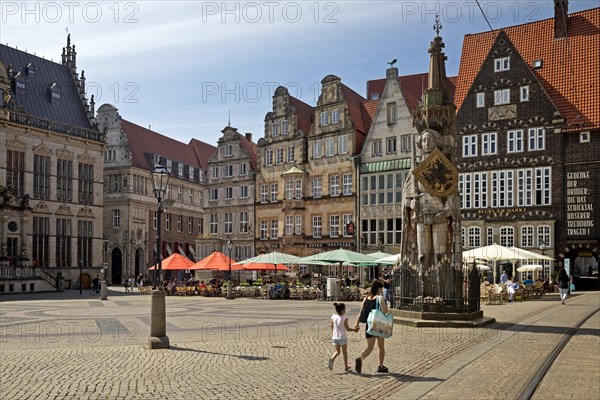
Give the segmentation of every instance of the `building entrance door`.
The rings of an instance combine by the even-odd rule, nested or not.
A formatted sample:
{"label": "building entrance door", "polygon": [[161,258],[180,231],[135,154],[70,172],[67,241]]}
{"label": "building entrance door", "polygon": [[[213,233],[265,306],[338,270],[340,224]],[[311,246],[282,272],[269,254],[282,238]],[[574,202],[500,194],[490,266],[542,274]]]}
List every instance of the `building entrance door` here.
{"label": "building entrance door", "polygon": [[111,284],[121,285],[123,279],[122,272],[123,259],[121,250],[119,248],[115,248],[112,252],[111,263]]}

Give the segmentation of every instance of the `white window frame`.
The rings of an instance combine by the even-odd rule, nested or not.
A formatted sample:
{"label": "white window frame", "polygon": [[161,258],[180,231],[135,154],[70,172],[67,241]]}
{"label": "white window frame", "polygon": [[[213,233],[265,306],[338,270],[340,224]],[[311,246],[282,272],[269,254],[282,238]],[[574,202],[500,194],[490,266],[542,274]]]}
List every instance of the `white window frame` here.
{"label": "white window frame", "polygon": [[339,226],[340,220],[340,216],[338,215],[330,215],[329,226],[329,237],[334,238],[335,238],[339,237],[340,229],[339,231],[340,225]]}
{"label": "white window frame", "polygon": [[478,138],[476,134],[472,135],[464,135],[462,140],[463,144],[462,149],[463,147],[462,157],[477,157],[478,153],[477,151],[478,145]]}
{"label": "white window frame", "polygon": [[352,174],[344,174],[343,177],[343,186],[342,195],[346,196],[351,195],[352,195]]}
{"label": "white window frame", "polygon": [[340,117],[340,111],[337,107],[336,109],[331,110],[331,124],[336,124],[340,122],[339,115]]}
{"label": "white window frame", "polygon": [[322,111],[320,115],[320,126],[325,126],[329,125],[329,113],[326,111]]}
{"label": "white window frame", "polygon": [[247,163],[240,163],[240,176],[246,176],[247,174]]}
{"label": "white window frame", "polygon": [[188,217],[188,233],[193,233],[193,217],[189,216]]}
{"label": "white window frame", "polygon": [[284,163],[284,148],[277,148],[276,151],[276,159],[275,161],[276,165],[280,165]]}
{"label": "white window frame", "polygon": [[224,215],[224,233],[227,234],[232,234],[233,232],[233,214],[230,212],[225,212]]}
{"label": "white window frame", "polygon": [[335,151],[334,147],[335,141],[333,137],[331,137],[325,139],[325,155],[326,157],[330,157],[335,155]]}
{"label": "white window frame", "polygon": [[375,156],[381,156],[382,154],[382,140],[380,139],[374,139],[372,143],[372,155]]}
{"label": "white window frame", "polygon": [[223,177],[230,178],[234,176],[234,168],[233,164],[228,164],[226,165],[225,166],[225,176]]}
{"label": "white window frame", "polygon": [[497,132],[491,132],[489,133],[482,133],[482,141],[481,154],[482,156],[489,155],[493,155],[497,154]]}
{"label": "white window frame", "polygon": [[283,135],[287,135],[289,133],[288,130],[288,120],[284,120],[281,122],[282,134]]}
{"label": "white window frame", "polygon": [[270,201],[273,202],[271,203],[277,202],[278,194],[278,183],[271,183],[270,187],[271,191]]}
{"label": "white window frame", "polygon": [[387,137],[386,140],[386,153],[389,154],[393,154],[397,153],[397,142],[396,137]]}
{"label": "white window frame", "polygon": [[294,181],[290,179],[285,181],[285,196],[286,200],[289,200],[294,198]]}
{"label": "white window frame", "polygon": [[219,217],[218,219],[218,214],[214,213],[210,214],[210,233],[213,234],[218,234],[218,223]]}
{"label": "white window frame", "polygon": [[265,151],[265,166],[272,166],[273,164],[273,151],[272,149],[268,149],[266,150]]}
{"label": "white window frame", "polygon": [[118,209],[113,209],[112,222],[112,227],[119,227],[120,225],[120,210]]}
{"label": "white window frame", "polygon": [[224,156],[227,157],[231,157],[234,155],[233,152],[233,145],[231,144],[226,144],[224,148]]}
{"label": "white window frame", "polygon": [[181,215],[177,215],[177,223],[176,221],[177,227],[177,232],[182,232],[183,230],[183,216]]}
{"label": "white window frame", "polygon": [[293,163],[295,160],[295,146],[293,145],[287,147],[287,163]]}
{"label": "white window frame", "polygon": [[473,248],[480,247],[481,245],[481,228],[479,227],[468,227],[467,231],[468,245],[469,248]]}
{"label": "white window frame", "polygon": [[529,89],[529,85],[524,85],[526,86],[521,86],[519,90],[520,96],[520,100],[521,102],[525,102],[529,101],[530,93]]}
{"label": "white window frame", "polygon": [[333,197],[338,197],[340,194],[340,176],[338,175],[331,175],[329,181],[330,179],[330,196]]}
{"label": "white window frame", "polygon": [[313,180],[313,185],[312,192],[313,198],[317,199],[322,197],[322,177],[314,177]]}
{"label": "white window frame", "polygon": [[268,229],[267,220],[261,220],[260,223],[260,239],[263,240],[267,240],[268,238]]}
{"label": "white window frame", "polygon": [[261,184],[260,200],[261,204],[266,204],[268,201],[268,185],[264,184],[262,186]]}
{"label": "white window frame", "polygon": [[404,152],[410,152],[412,149],[412,135],[402,135],[400,136],[401,144],[401,151]]}
{"label": "white window frame", "polygon": [[541,151],[545,150],[545,129],[542,127],[537,127],[533,128],[528,128],[528,151]]}
{"label": "white window frame", "polygon": [[522,129],[513,130],[507,131],[507,153],[515,153],[524,152],[523,139],[524,134]]}
{"label": "white window frame", "polygon": [[476,93],[476,108],[480,108],[485,107],[485,92],[480,92]]}
{"label": "white window frame", "polygon": [[515,237],[514,232],[514,227],[510,226],[502,226],[500,229],[500,244],[501,246],[510,247],[514,247],[514,241]]}
{"label": "white window frame", "polygon": [[313,216],[312,219],[312,237],[315,238],[321,238],[322,232],[322,217],[320,216]]}
{"label": "white window frame", "polygon": [[338,154],[346,154],[348,153],[348,149],[347,142],[348,144],[348,139],[347,135],[342,135],[338,136]]}
{"label": "white window frame", "polygon": [[520,242],[521,242],[520,246],[523,248],[533,248],[535,243],[534,238],[534,236],[535,230],[533,226],[522,226],[521,229],[521,238]]}
{"label": "white window frame", "polygon": [[302,199],[303,195],[302,179],[296,179],[295,182],[295,198],[298,199]]}
{"label": "white window frame", "polygon": [[318,139],[320,140],[315,140],[313,143],[313,158],[316,159],[322,158],[322,139]]}
{"label": "white window frame", "polygon": [[296,215],[295,217],[295,221],[294,234],[297,235],[302,235],[302,216],[300,215]]}
{"label": "white window frame", "polygon": [[293,234],[294,224],[294,216],[292,215],[286,215],[285,218],[285,234],[286,236],[290,236]]}
{"label": "white window frame", "polygon": [[397,107],[395,102],[391,102],[386,104],[386,109],[387,115],[386,113],[387,120],[387,124],[390,125],[396,124],[397,120]]}
{"label": "white window frame", "polygon": [[501,57],[503,58],[498,58],[494,59],[494,72],[498,72],[510,70],[510,57]]}
{"label": "white window frame", "polygon": [[494,91],[494,105],[497,105],[510,104],[510,88],[506,88],[504,89],[499,89]]}
{"label": "white window frame", "polygon": [[277,122],[273,122],[271,125],[271,132],[273,137],[277,137],[279,134],[279,125]]}
{"label": "white window frame", "polygon": [[271,220],[270,233],[270,238],[271,240],[275,240],[278,239],[278,220]]}
{"label": "white window frame", "polygon": [[233,198],[233,187],[226,187],[225,190],[225,200],[232,200]]}

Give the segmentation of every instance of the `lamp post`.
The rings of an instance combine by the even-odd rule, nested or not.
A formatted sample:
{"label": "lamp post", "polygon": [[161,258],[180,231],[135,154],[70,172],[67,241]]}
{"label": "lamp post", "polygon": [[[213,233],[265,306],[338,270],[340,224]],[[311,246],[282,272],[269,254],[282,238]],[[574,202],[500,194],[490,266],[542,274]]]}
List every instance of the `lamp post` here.
{"label": "lamp post", "polygon": [[[170,173],[159,161],[151,173],[151,177],[154,193],[158,203],[157,214],[157,241],[155,274],[154,287],[151,298],[151,328],[149,340],[149,349],[162,349],[170,347],[168,335],[166,337],[166,318],[165,295],[163,288],[162,269],[161,238],[161,217],[163,210],[163,196],[166,194]],[[158,287],[156,284],[156,268],[158,268]]]}
{"label": "lamp post", "polygon": [[108,253],[107,255],[108,247],[108,240],[104,238],[103,243],[104,247],[103,256],[104,260],[102,269],[101,270],[101,288],[100,292],[101,296],[101,300],[107,300],[107,287],[106,278],[108,263]]}
{"label": "lamp post", "polygon": [[229,272],[228,276],[227,293],[226,300],[230,300],[234,299],[233,295],[232,286],[232,276],[231,263],[232,243],[231,239],[229,239],[227,243],[227,247],[229,258]]}

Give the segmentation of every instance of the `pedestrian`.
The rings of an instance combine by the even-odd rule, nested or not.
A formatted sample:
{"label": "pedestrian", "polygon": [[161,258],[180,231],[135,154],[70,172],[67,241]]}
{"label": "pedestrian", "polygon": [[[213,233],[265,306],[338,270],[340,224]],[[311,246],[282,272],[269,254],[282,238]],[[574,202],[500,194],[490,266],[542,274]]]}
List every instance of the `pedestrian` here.
{"label": "pedestrian", "polygon": [[328,362],[328,367],[331,371],[333,369],[334,361],[339,355],[341,349],[345,367],[345,371],[349,371],[352,367],[348,364],[347,343],[347,338],[346,331],[358,332],[358,327],[350,328],[348,324],[348,317],[345,315],[346,311],[345,303],[336,303],[334,305],[336,312],[331,317],[332,340],[335,350]]}
{"label": "pedestrian", "polygon": [[502,284],[505,284],[508,279],[508,274],[507,276],[506,270],[503,270],[503,272],[500,278]]}
{"label": "pedestrian", "polygon": [[565,268],[561,268],[558,275],[557,280],[559,285],[559,289],[561,301],[561,304],[565,304],[566,298],[569,292],[570,280]]}
{"label": "pedestrian", "polygon": [[123,282],[124,287],[125,291],[125,292],[129,292],[128,280],[126,277]]}
{"label": "pedestrian", "polygon": [[[363,301],[362,303],[361,310],[357,317],[354,328],[359,329],[359,322],[366,323],[368,315],[369,315],[372,309],[376,308],[379,300],[382,313],[387,313],[388,309],[387,305],[383,298],[383,283],[379,280],[375,280],[372,284],[370,291]],[[388,368],[384,366],[385,350],[385,338],[372,336],[365,332],[367,342],[367,346],[362,352],[360,356],[355,361],[355,368],[356,372],[361,373],[363,360],[372,352],[376,340],[379,350],[379,366],[376,372],[385,373],[389,372]]]}
{"label": "pedestrian", "polygon": [[389,300],[389,296],[390,286],[391,277],[387,268],[384,268],[383,273],[381,277],[381,280],[383,284],[383,296],[386,302],[390,301]]}

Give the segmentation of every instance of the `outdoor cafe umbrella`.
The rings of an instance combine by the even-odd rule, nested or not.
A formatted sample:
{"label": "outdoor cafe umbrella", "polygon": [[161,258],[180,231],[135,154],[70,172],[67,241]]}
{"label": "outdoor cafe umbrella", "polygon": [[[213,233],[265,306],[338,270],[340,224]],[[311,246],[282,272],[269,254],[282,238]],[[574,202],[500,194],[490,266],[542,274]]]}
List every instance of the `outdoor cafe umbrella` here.
{"label": "outdoor cafe umbrella", "polygon": [[246,263],[239,266],[243,269],[249,271],[273,271],[271,270],[280,271],[289,271],[290,269],[283,264],[263,263],[256,262],[251,263]]}
{"label": "outdoor cafe umbrella", "polygon": [[349,262],[357,264],[364,263],[375,263],[375,258],[368,255],[363,254],[340,248],[340,249],[324,252],[301,258],[297,262],[301,264],[304,263],[309,264],[314,261],[323,261],[333,263],[340,263]]}
{"label": "outdoor cafe umbrella", "polygon": [[257,256],[243,260],[237,263],[243,267],[247,264],[253,263],[262,263],[271,265],[271,269],[260,269],[263,270],[275,270],[275,275],[277,275],[277,269],[288,270],[290,269],[286,267],[282,268],[281,269],[280,265],[285,264],[296,264],[299,259],[299,257],[290,254],[278,252],[269,253],[261,254]]}
{"label": "outdoor cafe umbrella", "polygon": [[[170,256],[162,260],[162,264],[161,266],[162,270],[185,270],[189,269],[195,263],[191,260],[178,253],[175,253]],[[154,266],[148,269],[153,271],[156,267]]]}
{"label": "outdoor cafe umbrella", "polygon": [[[495,266],[497,261],[502,260],[508,260],[513,261],[527,259],[512,249],[508,247],[495,244],[490,245],[472,249],[467,251],[463,251],[463,259],[473,262],[477,259],[481,259],[489,261],[493,261]],[[494,282],[496,278],[496,268],[494,268]]]}
{"label": "outdoor cafe umbrella", "polygon": [[278,252],[272,252],[263,254],[240,261],[236,264],[260,263],[281,264],[296,264],[299,257],[290,254]]}
{"label": "outdoor cafe umbrella", "polygon": [[552,257],[537,253],[531,251],[516,247],[509,248],[518,254],[524,259],[533,260],[554,260],[554,258]]}
{"label": "outdoor cafe umbrella", "polygon": [[401,258],[401,254],[396,254],[394,255],[390,255],[380,258],[376,259],[375,262],[383,264],[397,264]]}
{"label": "outdoor cafe umbrella", "polygon": [[529,265],[524,265],[517,268],[517,271],[520,272],[532,272],[542,270],[543,267],[541,265],[527,264]]}
{"label": "outdoor cafe umbrella", "polygon": [[235,260],[230,258],[226,255],[220,252],[216,251],[194,264],[188,269],[193,270],[204,270],[225,271],[229,271],[230,264],[232,271],[244,270],[241,266],[237,265]]}

